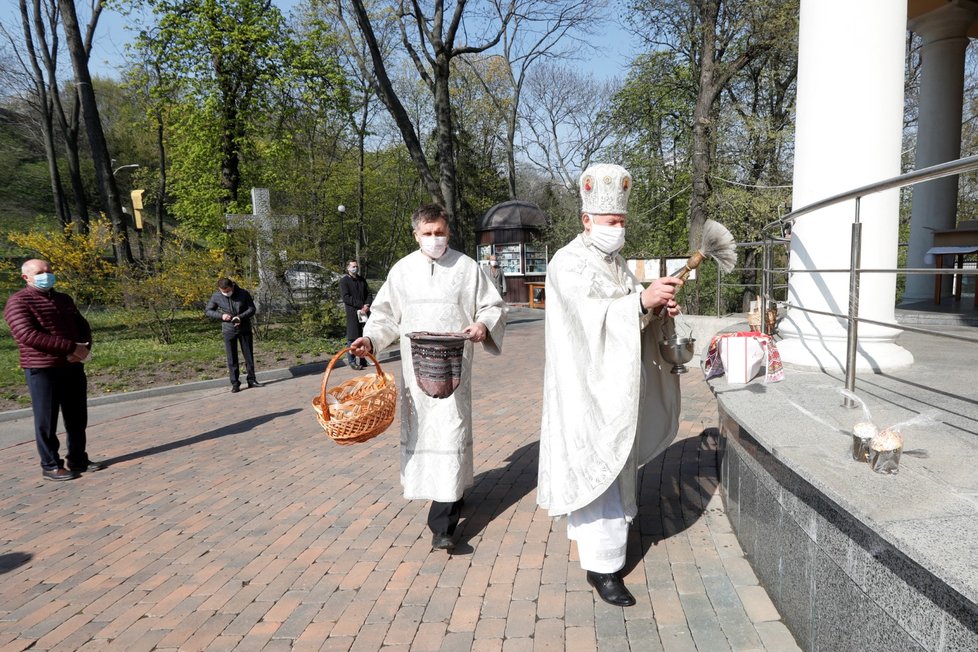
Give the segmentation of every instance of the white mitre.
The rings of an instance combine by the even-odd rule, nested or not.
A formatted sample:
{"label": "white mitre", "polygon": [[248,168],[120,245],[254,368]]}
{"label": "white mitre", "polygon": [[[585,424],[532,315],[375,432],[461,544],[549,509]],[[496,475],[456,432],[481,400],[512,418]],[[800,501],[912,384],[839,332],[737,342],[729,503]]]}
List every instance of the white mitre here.
{"label": "white mitre", "polygon": [[582,174],[579,181],[579,186],[582,203],[581,212],[591,214],[614,214],[623,215],[627,214],[627,204],[632,185],[632,178],[629,172],[622,166],[611,164],[596,164],[587,168]]}

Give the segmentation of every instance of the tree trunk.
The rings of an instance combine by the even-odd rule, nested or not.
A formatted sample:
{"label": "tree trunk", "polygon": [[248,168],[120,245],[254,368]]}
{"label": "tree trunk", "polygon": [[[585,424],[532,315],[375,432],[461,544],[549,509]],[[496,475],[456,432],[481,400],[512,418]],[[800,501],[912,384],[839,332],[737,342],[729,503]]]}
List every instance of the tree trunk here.
{"label": "tree trunk", "polygon": [[166,173],[166,162],[164,132],[164,124],[161,110],[157,109],[155,113],[156,121],[156,130],[159,170],[159,187],[156,199],[157,233],[158,256],[162,259],[164,243],[164,224],[166,211],[165,207],[167,178]]}
{"label": "tree trunk", "polygon": [[[368,89],[364,88],[363,99],[361,110],[361,119],[357,126],[358,150],[357,204],[357,224],[355,258],[359,267],[363,270],[361,262],[361,247],[366,245],[364,234],[365,188],[365,136],[367,128],[369,101]],[[361,270],[361,274],[365,277],[365,273]]]}
{"label": "tree trunk", "polygon": [[450,61],[443,53],[437,57],[433,67],[434,79],[434,100],[436,115],[438,160],[440,176],[439,183],[441,190],[442,204],[447,214],[451,235],[450,241],[453,248],[464,252],[464,235],[460,218],[457,214],[458,203],[454,145],[454,138],[449,86],[450,68]]}
{"label": "tree trunk", "polygon": [[240,126],[238,124],[238,117],[237,110],[234,104],[234,93],[229,89],[222,89],[223,98],[221,103],[223,108],[221,142],[220,140],[221,158],[221,186],[225,193],[222,209],[226,212],[229,204],[238,202],[240,182],[240,161],[238,147]]}
{"label": "tree trunk", "polygon": [[87,232],[89,227],[89,215],[88,200],[82,176],[79,149],[79,139],[80,101],[76,92],[73,97],[70,121],[65,115],[62,105],[58,102],[58,113],[62,136],[65,147],[70,181],[74,197],[77,216],[83,232]]}
{"label": "tree trunk", "polygon": [[[67,227],[71,221],[70,209],[66,199],[60,174],[53,134],[54,128],[50,105],[42,111],[42,133],[52,192],[56,215],[62,227]],[[49,104],[45,96],[42,103]]]}
{"label": "tree trunk", "polygon": [[401,134],[406,148],[432,200],[447,206],[440,184],[435,179],[428,164],[424,151],[410,118],[400,101],[386,70],[384,59],[362,0],[351,0],[360,32],[370,53],[372,67],[376,84],[375,91],[390,113]]}
{"label": "tree trunk", "polygon": [[114,242],[117,263],[127,265],[133,264],[133,257],[129,243],[128,230],[111,167],[111,162],[88,67],[88,57],[79,28],[73,0],[57,0],[61,11],[65,36],[75,75],[75,80],[94,164],[101,201],[108,213],[113,228]]}
{"label": "tree trunk", "polygon": [[703,226],[707,218],[707,203],[712,191],[709,176],[712,170],[713,154],[713,108],[718,92],[716,77],[716,27],[719,8],[718,1],[707,1],[701,6],[702,36],[698,91],[693,115],[692,156],[690,211],[688,221],[689,246],[691,251],[697,250],[701,245],[701,237]]}
{"label": "tree trunk", "polygon": [[509,199],[513,200],[517,199],[517,187],[516,183],[517,179],[516,170],[515,151],[516,123],[518,118],[515,106],[513,110],[507,117],[507,137],[504,145],[507,167],[508,187]]}
{"label": "tree trunk", "polygon": [[[70,222],[70,214],[64,194],[57,158],[57,153],[54,142],[53,106],[54,102],[48,93],[44,72],[41,69],[31,27],[31,20],[27,9],[26,0],[20,0],[19,5],[25,46],[31,67],[28,72],[35,91],[37,111],[41,128],[41,136],[47,162],[54,206],[56,215],[63,228]],[[47,51],[44,24],[41,20],[39,5],[35,2],[33,20],[41,48],[41,54],[46,63],[50,58]]]}

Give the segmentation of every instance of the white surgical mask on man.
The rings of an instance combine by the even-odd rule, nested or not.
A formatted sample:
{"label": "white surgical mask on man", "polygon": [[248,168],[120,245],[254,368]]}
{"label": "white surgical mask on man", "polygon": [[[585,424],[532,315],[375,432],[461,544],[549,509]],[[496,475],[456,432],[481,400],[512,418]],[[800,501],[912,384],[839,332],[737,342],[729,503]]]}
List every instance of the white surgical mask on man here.
{"label": "white surgical mask on man", "polygon": [[606,254],[611,255],[616,253],[623,247],[625,236],[625,231],[624,227],[618,227],[603,225],[596,223],[592,221],[589,236],[593,245]]}
{"label": "white surgical mask on man", "polygon": [[349,274],[354,275],[358,274],[358,267],[354,266],[350,266],[348,269]]}
{"label": "white surgical mask on man", "polygon": [[439,258],[444,254],[447,249],[448,238],[444,236],[422,236],[419,238],[421,251],[430,258],[435,259]]}

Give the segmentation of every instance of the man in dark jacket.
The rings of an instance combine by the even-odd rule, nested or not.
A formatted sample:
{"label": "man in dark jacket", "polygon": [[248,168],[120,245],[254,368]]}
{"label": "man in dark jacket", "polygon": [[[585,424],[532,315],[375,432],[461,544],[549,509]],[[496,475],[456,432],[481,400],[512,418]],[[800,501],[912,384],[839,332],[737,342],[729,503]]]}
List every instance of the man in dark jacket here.
{"label": "man in dark jacket", "polygon": [[[341,296],[345,307],[347,319],[346,334],[348,344],[362,336],[364,324],[368,317],[372,295],[365,279],[359,275],[359,264],[355,261],[348,261],[347,266],[347,274],[340,281]],[[348,364],[352,369],[360,370],[366,367],[366,360],[360,357],[359,362],[352,352],[348,352]]]}
{"label": "man in dark jacket", "polygon": [[263,386],[257,381],[253,356],[253,340],[251,320],[257,310],[250,293],[240,287],[228,278],[221,278],[218,282],[218,290],[214,292],[205,309],[206,316],[221,321],[232,394],[240,391],[238,347],[239,343],[243,354],[246,368],[246,381],[249,388]]}
{"label": "man in dark jacket", "polygon": [[[78,310],[71,296],[52,289],[56,279],[49,262],[33,258],[22,265],[21,275],[27,286],[10,297],[4,308],[4,317],[19,348],[20,365],[23,369],[30,393],[35,425],[35,436],[44,478],[57,481],[74,479],[81,472],[98,470],[102,465],[89,459],[86,452],[87,402],[87,381],[83,363],[90,354],[92,335],[90,325]],[[66,430],[67,462],[58,455],[60,445],[57,435],[59,409],[63,416]]]}

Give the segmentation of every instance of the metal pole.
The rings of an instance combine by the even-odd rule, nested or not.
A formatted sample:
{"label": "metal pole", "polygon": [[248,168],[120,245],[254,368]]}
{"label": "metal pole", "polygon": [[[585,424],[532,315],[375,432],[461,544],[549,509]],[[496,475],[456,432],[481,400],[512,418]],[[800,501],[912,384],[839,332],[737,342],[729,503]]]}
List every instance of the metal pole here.
{"label": "metal pole", "polygon": [[721,294],[723,275],[723,270],[717,266],[717,275],[716,298],[716,313],[717,317],[721,317]]}
{"label": "metal pole", "polygon": [[759,306],[761,318],[761,331],[766,334],[771,335],[767,320],[768,300],[770,289],[770,279],[769,277],[771,265],[771,239],[765,238],[762,245],[762,262],[761,277],[760,300]]}
{"label": "metal pole", "polygon": [[[850,275],[849,306],[847,338],[846,373],[845,387],[851,393],[855,392],[856,359],[858,340],[858,323],[859,301],[859,271],[861,250],[860,197],[855,199],[855,218],[852,225]],[[847,395],[843,400],[843,406],[849,408],[855,408],[858,404]]]}

